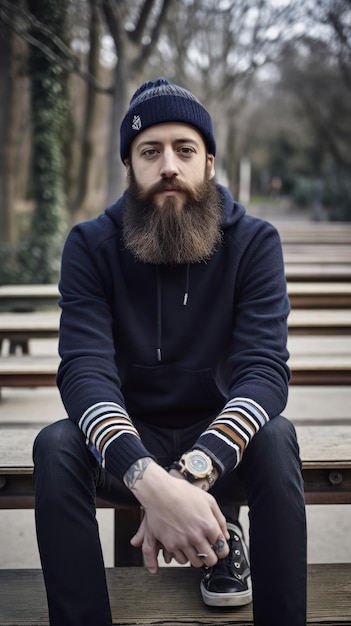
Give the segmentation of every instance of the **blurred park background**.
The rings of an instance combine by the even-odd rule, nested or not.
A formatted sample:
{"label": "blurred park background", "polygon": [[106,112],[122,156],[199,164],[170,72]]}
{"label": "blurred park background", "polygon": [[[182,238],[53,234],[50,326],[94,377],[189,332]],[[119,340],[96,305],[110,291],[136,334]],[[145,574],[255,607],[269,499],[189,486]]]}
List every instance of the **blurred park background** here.
{"label": "blurred park background", "polygon": [[351,221],[351,0],[59,0],[0,0],[0,283],[56,283],[63,240],[73,223],[96,215],[119,196],[125,187],[124,169],[119,156],[119,126],[131,96],[139,83],[162,75],[192,90],[212,113],[218,145],[216,164],[217,180],[228,185],[235,197],[244,203],[249,211],[266,215],[297,216],[307,220]]}

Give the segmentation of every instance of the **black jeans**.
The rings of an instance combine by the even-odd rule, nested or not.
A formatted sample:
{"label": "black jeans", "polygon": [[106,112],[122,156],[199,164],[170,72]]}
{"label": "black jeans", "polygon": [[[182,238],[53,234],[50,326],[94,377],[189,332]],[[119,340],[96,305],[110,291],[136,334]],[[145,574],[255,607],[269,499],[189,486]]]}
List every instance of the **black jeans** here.
{"label": "black jeans", "polygon": [[[96,515],[96,494],[112,502],[136,502],[127,488],[99,466],[85,444],[85,437],[72,421],[65,419],[46,427],[38,435],[34,445],[34,479],[37,537],[47,593],[51,626],[111,626],[112,622]],[[250,554],[253,591],[254,626],[306,626],[306,528],[304,495],[298,446],[294,426],[286,419],[279,416],[271,420],[256,434],[247,448],[239,468],[226,474],[211,491],[224,511],[247,498],[249,509],[250,531]],[[178,430],[157,428],[134,421],[146,446],[162,465],[166,466],[188,449],[206,427],[205,423]]]}

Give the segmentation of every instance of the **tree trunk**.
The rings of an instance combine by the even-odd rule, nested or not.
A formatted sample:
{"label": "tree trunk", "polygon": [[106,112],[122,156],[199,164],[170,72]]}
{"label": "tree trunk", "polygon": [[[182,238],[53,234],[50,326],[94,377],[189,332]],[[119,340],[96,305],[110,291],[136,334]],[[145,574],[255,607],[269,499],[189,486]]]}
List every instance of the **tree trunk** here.
{"label": "tree trunk", "polygon": [[15,35],[12,29],[7,28],[5,35],[0,37],[0,104],[2,112],[0,119],[0,243],[8,244],[13,247],[17,240],[17,228],[15,210],[16,162],[19,101],[21,95],[15,83],[19,68],[19,58],[24,46],[22,41]]}
{"label": "tree trunk", "polygon": [[[65,215],[63,141],[64,127],[68,113],[67,76],[63,69],[49,58],[40,47],[32,47],[30,51],[31,84],[32,107],[31,111],[33,132],[32,139],[33,152],[32,165],[32,181],[35,204],[28,251],[28,266],[31,280],[44,283],[51,282],[57,278],[60,252],[64,235]],[[54,0],[30,0],[29,5],[33,14],[58,37],[64,41],[66,33],[65,24],[67,1],[58,3]],[[32,32],[48,49],[52,45],[50,39],[41,32]]]}
{"label": "tree trunk", "polygon": [[114,80],[114,89],[111,110],[110,135],[108,153],[108,203],[112,203],[122,194],[125,187],[125,169],[120,157],[120,126],[128,106],[132,89],[130,86],[130,80],[128,77],[128,65],[121,59],[116,65]]}
{"label": "tree trunk", "polygon": [[[110,106],[111,95],[99,94],[93,86],[88,83],[86,89],[86,95],[85,118],[82,131],[81,158],[78,180],[78,192],[73,206],[72,219],[74,223],[88,217],[96,212],[101,202],[106,203],[106,193],[102,199],[102,192],[106,191],[107,176],[102,180],[103,174],[106,170],[107,164],[102,162],[102,158],[106,162],[106,157],[101,152],[101,134],[105,126],[102,122],[106,115],[106,108]],[[102,32],[102,24],[100,12],[95,2],[91,2],[90,39],[90,48],[88,66],[88,71],[98,81],[102,84],[102,70],[100,62],[100,39]]]}

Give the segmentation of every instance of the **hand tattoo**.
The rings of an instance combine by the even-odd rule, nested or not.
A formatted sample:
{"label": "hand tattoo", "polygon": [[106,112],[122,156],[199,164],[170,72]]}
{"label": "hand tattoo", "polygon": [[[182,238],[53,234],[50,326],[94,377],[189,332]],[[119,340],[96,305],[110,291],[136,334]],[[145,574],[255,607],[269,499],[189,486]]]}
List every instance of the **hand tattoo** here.
{"label": "hand tattoo", "polygon": [[150,457],[143,457],[130,466],[130,467],[127,471],[124,476],[124,481],[127,487],[130,489],[134,488],[138,480],[142,480],[145,470],[152,460]]}
{"label": "hand tattoo", "polygon": [[225,542],[219,539],[218,539],[212,547],[213,549],[216,553],[220,553],[223,549],[225,544],[223,543]]}

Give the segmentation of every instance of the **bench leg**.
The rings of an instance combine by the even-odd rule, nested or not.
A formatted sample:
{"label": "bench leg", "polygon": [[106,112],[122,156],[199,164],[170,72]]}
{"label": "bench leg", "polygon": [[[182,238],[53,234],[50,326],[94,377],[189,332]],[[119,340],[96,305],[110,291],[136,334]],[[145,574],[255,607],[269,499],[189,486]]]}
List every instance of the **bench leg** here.
{"label": "bench leg", "polygon": [[137,549],[130,545],[130,540],[137,530],[142,519],[142,511],[140,507],[136,506],[132,506],[127,508],[121,508],[115,509],[114,516],[114,530],[115,534],[114,541],[114,562],[116,567],[140,566],[143,565],[143,561],[141,549]]}
{"label": "bench leg", "polygon": [[17,347],[19,347],[22,353],[23,354],[28,355],[29,353],[29,341],[28,339],[24,339],[22,340],[10,340],[9,353],[11,355],[15,355]]}

